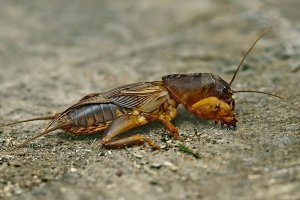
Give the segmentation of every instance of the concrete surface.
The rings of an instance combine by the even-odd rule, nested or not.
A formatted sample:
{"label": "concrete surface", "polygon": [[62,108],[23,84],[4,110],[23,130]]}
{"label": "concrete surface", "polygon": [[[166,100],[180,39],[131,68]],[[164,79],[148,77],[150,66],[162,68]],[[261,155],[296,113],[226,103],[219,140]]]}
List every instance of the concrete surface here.
{"label": "concrete surface", "polygon": [[203,120],[191,115],[181,107],[178,116],[173,122],[185,140],[182,144],[201,155],[202,159],[197,159],[175,147],[176,142],[157,120],[128,133],[135,134],[140,133],[156,141],[165,151],[157,153],[147,145],[116,150],[108,150],[102,147],[99,141],[100,134],[74,137],[60,131],[42,137],[10,154],[6,150],[41,132],[47,122],[33,122],[0,129],[0,199],[46,200],[57,199],[75,200],[88,199],[93,200],[112,199],[116,200],[153,199],[167,200],[204,199],[300,199],[300,89],[300,1],[258,0],[249,1],[197,0],[105,1],[53,0],[49,1],[31,0],[24,1],[10,0],[0,0],[0,124],[57,113],[73,104],[86,94],[100,92],[122,85],[135,82],[160,80],[163,75],[174,73],[209,72],[216,74],[229,81],[241,59],[261,32],[270,26],[274,27],[258,43],[246,60],[233,85],[234,90],[250,89],[276,93],[288,98],[288,102],[265,95],[240,93],[235,95],[238,126],[236,131],[222,129],[211,121]]}

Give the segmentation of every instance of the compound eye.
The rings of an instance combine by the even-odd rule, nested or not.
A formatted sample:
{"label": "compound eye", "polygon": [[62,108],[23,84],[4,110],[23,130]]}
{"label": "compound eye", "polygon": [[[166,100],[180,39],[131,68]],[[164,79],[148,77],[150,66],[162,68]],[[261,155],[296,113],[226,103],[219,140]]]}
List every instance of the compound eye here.
{"label": "compound eye", "polygon": [[228,92],[228,88],[224,86],[222,92],[223,94],[227,94]]}

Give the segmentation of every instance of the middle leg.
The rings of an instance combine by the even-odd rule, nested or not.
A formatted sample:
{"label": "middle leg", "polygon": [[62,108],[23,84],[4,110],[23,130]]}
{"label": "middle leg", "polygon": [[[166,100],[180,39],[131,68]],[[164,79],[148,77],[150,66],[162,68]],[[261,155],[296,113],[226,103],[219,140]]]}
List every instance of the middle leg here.
{"label": "middle leg", "polygon": [[168,115],[164,114],[160,114],[158,118],[163,124],[167,130],[169,130],[174,137],[174,138],[178,140],[182,140],[183,142],[183,139],[179,136],[178,129],[176,127],[175,128],[171,122],[170,123],[171,117]]}

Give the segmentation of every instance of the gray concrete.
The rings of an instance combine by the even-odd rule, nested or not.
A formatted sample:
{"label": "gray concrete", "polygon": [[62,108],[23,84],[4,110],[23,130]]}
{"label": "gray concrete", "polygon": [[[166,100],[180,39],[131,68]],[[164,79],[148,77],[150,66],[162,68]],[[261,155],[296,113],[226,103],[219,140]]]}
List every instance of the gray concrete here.
{"label": "gray concrete", "polygon": [[236,111],[239,115],[237,131],[225,131],[211,121],[203,120],[191,115],[181,107],[178,116],[173,122],[185,140],[182,144],[201,155],[203,159],[196,159],[175,146],[176,142],[158,121],[128,132],[134,134],[140,133],[156,141],[166,151],[157,153],[147,145],[116,150],[108,150],[102,147],[99,141],[100,134],[74,137],[58,131],[40,138],[8,155],[6,150],[41,132],[47,122],[34,122],[0,129],[0,199],[62,199],[71,200],[88,199],[93,200],[174,199],[300,199],[300,124],[299,120],[300,94],[300,26],[299,1],[255,1],[192,0],[186,1],[157,0],[145,1],[53,0],[49,1],[31,0],[24,1],[10,0],[0,0],[0,124],[60,112],[77,101],[86,94],[100,92],[122,85],[135,82],[160,80],[163,75],[174,73],[209,72],[216,74],[229,81],[243,56],[263,30],[273,25],[273,29],[262,38],[246,60],[233,85],[234,90],[250,89],[276,93],[288,98],[288,102],[275,98],[258,94],[235,94]]}

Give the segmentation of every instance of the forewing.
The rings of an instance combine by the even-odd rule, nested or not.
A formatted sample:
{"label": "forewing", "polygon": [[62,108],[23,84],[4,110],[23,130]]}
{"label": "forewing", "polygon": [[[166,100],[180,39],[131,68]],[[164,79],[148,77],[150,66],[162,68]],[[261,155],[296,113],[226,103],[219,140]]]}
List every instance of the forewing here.
{"label": "forewing", "polygon": [[142,83],[136,83],[128,85],[123,86],[107,92],[102,94],[105,96],[112,102],[116,104],[117,105],[127,108],[141,108],[147,104],[148,104],[157,99],[159,96],[164,90],[164,89],[160,82],[144,82]]}
{"label": "forewing", "polygon": [[91,93],[93,94],[89,94],[85,96],[81,99],[80,98],[79,102],[89,99],[93,97],[96,97],[100,95],[102,93]]}

